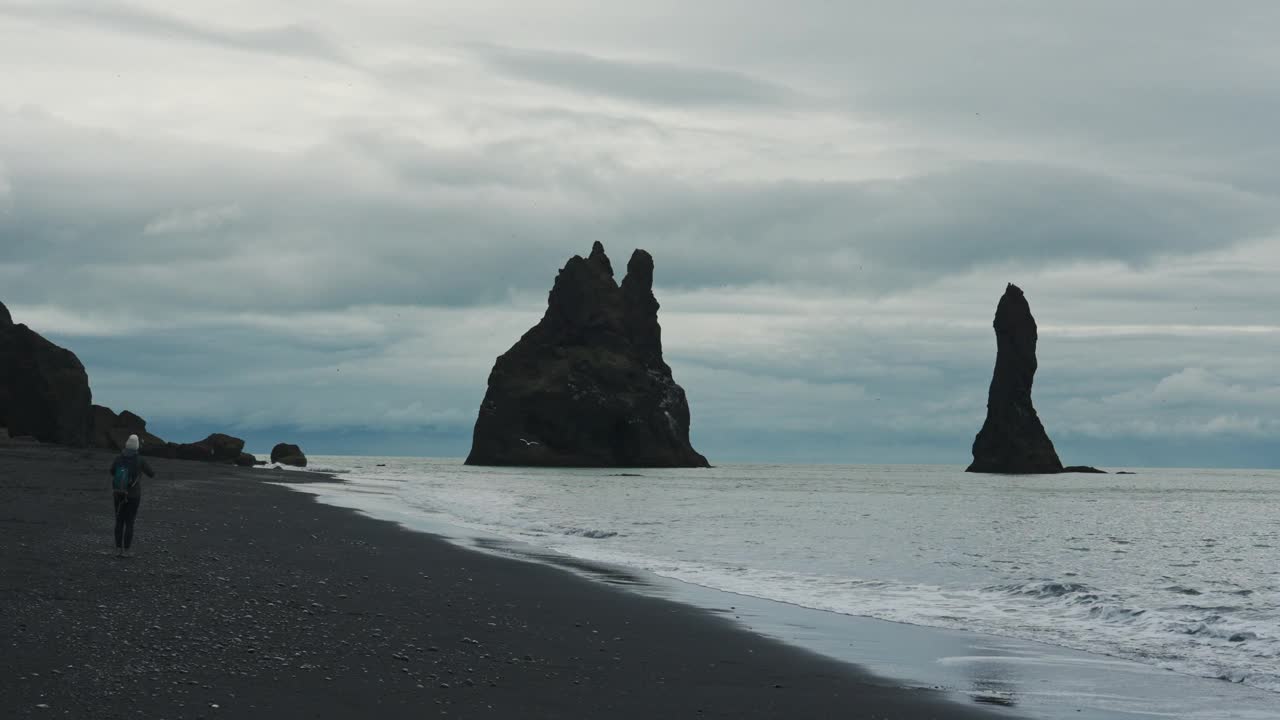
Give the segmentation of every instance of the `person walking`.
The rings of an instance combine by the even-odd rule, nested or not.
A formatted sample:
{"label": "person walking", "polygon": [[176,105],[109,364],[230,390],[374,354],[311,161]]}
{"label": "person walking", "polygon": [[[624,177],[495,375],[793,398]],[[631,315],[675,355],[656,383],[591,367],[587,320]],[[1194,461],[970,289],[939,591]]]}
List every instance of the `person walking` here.
{"label": "person walking", "polygon": [[141,498],[141,474],[154,479],[156,473],[139,454],[139,438],[135,435],[129,435],[122,454],[115,459],[110,469],[113,485],[113,498],[115,510],[115,527],[114,536],[118,557],[126,557],[129,553],[133,537],[135,521]]}

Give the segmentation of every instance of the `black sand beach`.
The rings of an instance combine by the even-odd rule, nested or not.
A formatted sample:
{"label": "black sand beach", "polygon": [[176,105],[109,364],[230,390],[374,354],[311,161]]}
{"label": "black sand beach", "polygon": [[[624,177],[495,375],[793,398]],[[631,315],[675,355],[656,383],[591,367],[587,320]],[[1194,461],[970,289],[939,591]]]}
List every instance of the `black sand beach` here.
{"label": "black sand beach", "polygon": [[113,556],[107,453],[38,446],[0,447],[0,586],[4,599],[0,622],[0,706],[5,717],[194,718],[490,717],[495,718],[1009,718],[1008,713],[950,703],[928,692],[902,690],[849,666],[749,633],[697,609],[612,588],[554,568],[474,552],[262,482],[276,473],[177,461],[155,461],[159,477],[145,485],[133,559]]}

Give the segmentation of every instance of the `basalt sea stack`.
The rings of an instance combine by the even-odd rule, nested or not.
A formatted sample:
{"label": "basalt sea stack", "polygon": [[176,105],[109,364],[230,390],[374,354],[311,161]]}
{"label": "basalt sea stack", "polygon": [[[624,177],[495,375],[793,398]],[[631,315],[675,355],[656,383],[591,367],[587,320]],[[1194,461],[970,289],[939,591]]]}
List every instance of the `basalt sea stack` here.
{"label": "basalt sea stack", "polygon": [[652,293],[653,259],[645,250],[634,251],[621,286],[615,282],[612,266],[601,244],[596,242],[588,258],[572,257],[556,278],[543,319],[495,362],[474,430],[473,445],[466,462],[472,465],[615,467],[707,467],[707,460],[692,448],[689,437],[690,414],[685,394],[662,357],[661,332],[657,319],[658,303]]}
{"label": "basalt sea stack", "polygon": [[91,394],[86,370],[74,353],[49,341],[23,324],[14,324],[7,308],[0,303],[0,423],[12,437],[30,436],[42,442],[84,447],[89,442],[92,425]]}
{"label": "basalt sea stack", "polygon": [[1031,393],[1035,373],[1037,369],[1036,347],[1038,337],[1036,324],[1022,290],[1010,283],[997,307],[994,324],[997,341],[997,358],[989,392],[987,417],[973,444],[973,463],[966,469],[970,472],[1016,474],[1061,473],[1064,468],[1032,404]]}

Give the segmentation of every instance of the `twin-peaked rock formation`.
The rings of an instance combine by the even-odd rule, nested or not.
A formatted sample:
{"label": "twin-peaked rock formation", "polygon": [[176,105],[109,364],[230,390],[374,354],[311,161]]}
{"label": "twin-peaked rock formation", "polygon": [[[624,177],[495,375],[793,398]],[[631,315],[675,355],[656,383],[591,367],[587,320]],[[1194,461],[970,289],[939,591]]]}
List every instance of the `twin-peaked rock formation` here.
{"label": "twin-peaked rock formation", "polygon": [[496,361],[477,420],[468,465],[494,465],[610,467],[706,467],[708,461],[691,447],[689,436],[690,414],[684,390],[674,382],[670,368],[663,360],[657,301],[652,292],[654,261],[644,249],[633,252],[622,285],[615,283],[613,268],[599,241],[586,259],[575,255],[561,270],[550,293],[543,319]]}
{"label": "twin-peaked rock formation", "polygon": [[1037,366],[1036,347],[1038,339],[1037,326],[1022,290],[1010,283],[997,306],[994,323],[997,340],[997,358],[989,392],[987,419],[975,439],[972,450],[974,459],[967,472],[1014,474],[1039,474],[1069,472],[1102,472],[1086,466],[1064,467],[1032,404],[1031,393]]}

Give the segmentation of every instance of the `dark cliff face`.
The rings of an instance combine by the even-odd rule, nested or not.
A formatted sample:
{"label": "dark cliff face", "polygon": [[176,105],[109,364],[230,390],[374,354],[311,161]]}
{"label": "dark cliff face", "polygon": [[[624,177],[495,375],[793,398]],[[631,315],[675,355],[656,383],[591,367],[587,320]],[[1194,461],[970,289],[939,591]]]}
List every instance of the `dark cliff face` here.
{"label": "dark cliff face", "polygon": [[73,353],[50,342],[23,324],[14,324],[7,308],[0,304],[0,426],[6,427],[10,436],[32,436],[42,442],[81,446],[88,444],[92,424],[90,387],[84,367]]}
{"label": "dark cliff face", "polygon": [[969,472],[1020,474],[1057,473],[1063,471],[1063,466],[1032,404],[1031,393],[1037,366],[1036,351],[1037,327],[1023,292],[1015,285],[1009,284],[998,305],[994,325],[997,341],[997,358],[989,393],[987,418],[973,444],[973,462],[968,468]]}
{"label": "dark cliff face", "polygon": [[662,358],[660,327],[657,320],[658,303],[652,294],[653,260],[647,252],[637,249],[628,264],[628,272],[620,287],[614,280],[612,264],[598,241],[587,258],[573,256],[560,272],[548,297],[548,307],[541,321],[495,362],[475,427],[472,449],[466,463],[474,465],[575,466],[587,467],[706,467],[708,461],[691,447],[689,436],[690,413],[684,391],[672,378],[671,371]]}

